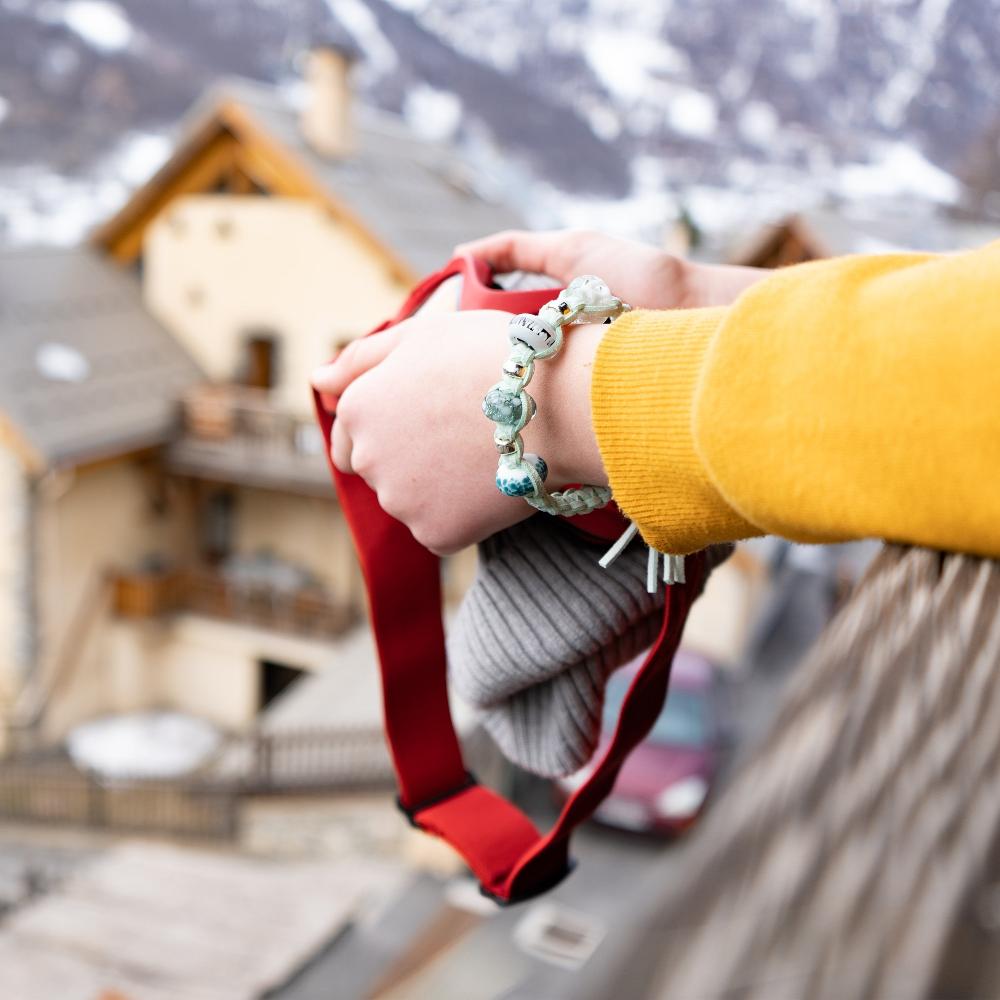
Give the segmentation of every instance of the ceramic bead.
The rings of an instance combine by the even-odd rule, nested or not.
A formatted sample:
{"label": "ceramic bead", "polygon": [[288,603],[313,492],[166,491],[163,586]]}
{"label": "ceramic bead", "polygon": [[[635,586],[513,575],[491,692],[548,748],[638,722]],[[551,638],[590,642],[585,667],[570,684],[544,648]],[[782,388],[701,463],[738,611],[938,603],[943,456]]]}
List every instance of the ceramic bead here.
{"label": "ceramic bead", "polygon": [[513,425],[520,421],[523,409],[521,400],[518,396],[493,387],[487,394],[483,401],[482,408],[484,414],[491,420],[498,424]]}
{"label": "ceramic bead", "polygon": [[[508,466],[502,462],[497,470],[496,481],[497,488],[507,496],[516,497],[531,496],[534,492],[534,485],[530,476],[521,466]],[[543,482],[546,478],[548,470],[545,462],[540,456],[527,452],[523,457],[524,462],[532,464]]]}

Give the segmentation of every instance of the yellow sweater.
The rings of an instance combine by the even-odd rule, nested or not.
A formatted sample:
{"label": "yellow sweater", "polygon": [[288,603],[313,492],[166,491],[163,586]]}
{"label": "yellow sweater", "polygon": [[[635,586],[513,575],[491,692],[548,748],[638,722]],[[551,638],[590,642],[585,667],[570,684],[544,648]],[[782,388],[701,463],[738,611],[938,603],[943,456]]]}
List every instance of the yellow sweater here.
{"label": "yellow sweater", "polygon": [[598,443],[617,502],[651,544],[664,552],[687,553],[714,542],[770,532],[803,542],[827,542],[872,537],[1000,557],[1000,242],[974,252],[945,256],[909,254],[834,259],[782,269],[748,290],[729,308],[632,312],[610,326],[598,350],[592,381],[592,407]]}

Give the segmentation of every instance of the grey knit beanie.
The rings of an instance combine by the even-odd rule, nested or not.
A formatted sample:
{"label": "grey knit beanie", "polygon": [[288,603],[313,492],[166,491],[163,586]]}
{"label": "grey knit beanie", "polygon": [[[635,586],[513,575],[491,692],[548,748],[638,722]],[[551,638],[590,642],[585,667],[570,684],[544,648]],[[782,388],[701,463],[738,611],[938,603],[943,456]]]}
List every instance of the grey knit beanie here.
{"label": "grey knit beanie", "polygon": [[[557,519],[537,515],[480,543],[478,573],[450,628],[447,645],[451,684],[464,699],[480,710],[484,726],[507,757],[526,770],[551,778],[575,772],[587,762],[599,741],[605,684],[611,673],[649,647],[659,633],[666,594],[663,586],[653,595],[646,590],[647,547],[637,538],[608,569],[597,565],[608,545],[590,543]],[[710,562],[716,565],[730,553],[731,546],[714,548]]]}

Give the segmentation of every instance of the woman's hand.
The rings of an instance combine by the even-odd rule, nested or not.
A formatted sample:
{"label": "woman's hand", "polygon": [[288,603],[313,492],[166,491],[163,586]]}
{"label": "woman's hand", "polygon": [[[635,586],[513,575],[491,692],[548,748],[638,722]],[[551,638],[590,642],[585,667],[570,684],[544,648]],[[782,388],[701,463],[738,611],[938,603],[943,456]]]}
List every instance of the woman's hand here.
{"label": "woman's hand", "polygon": [[[360,474],[376,492],[383,508],[410,528],[417,540],[439,555],[457,551],[535,513],[524,500],[501,495],[494,484],[498,457],[492,444],[492,425],[479,408],[486,391],[497,381],[508,347],[506,332],[509,314],[496,311],[468,311],[448,315],[417,316],[386,331],[352,342],[334,362],[314,372],[313,385],[322,392],[339,398],[331,445],[333,461],[339,470]],[[766,272],[748,268],[718,268],[690,264],[655,247],[586,231],[537,233],[510,231],[457,247],[457,251],[487,260],[496,271],[523,270],[544,273],[565,284],[580,274],[596,273],[622,298],[639,308],[673,308],[727,303]],[[541,455],[548,462],[550,490],[572,483],[608,484],[592,427],[590,403],[591,368],[604,327],[581,325],[569,329],[560,355],[538,365],[529,392],[538,402],[538,413],[524,432],[526,450]]]}
{"label": "woman's hand", "polygon": [[[481,413],[482,396],[498,380],[507,349],[508,312],[469,311],[441,316],[417,316],[383,332],[353,341],[334,361],[313,373],[314,387],[338,398],[331,453],[338,470],[360,474],[376,493],[383,509],[408,526],[418,541],[439,555],[455,552],[535,513],[523,499],[506,497],[495,486],[497,455],[492,442],[493,424]],[[593,358],[603,331],[600,326],[576,326],[568,329],[563,349],[556,358],[538,364],[528,390],[538,403],[538,413],[523,433],[527,451],[539,453],[549,465],[548,487],[553,488],[572,482],[605,485],[607,480],[592,431],[590,409],[590,377]]]}
{"label": "woman's hand", "polygon": [[567,230],[544,232],[511,230],[459,245],[455,254],[468,254],[486,261],[498,272],[521,270],[546,274],[564,284],[581,274],[596,274],[605,280],[614,293],[637,308],[665,309],[728,305],[745,289],[769,273],[766,269],[698,264],[686,261],[654,246],[586,230]]}

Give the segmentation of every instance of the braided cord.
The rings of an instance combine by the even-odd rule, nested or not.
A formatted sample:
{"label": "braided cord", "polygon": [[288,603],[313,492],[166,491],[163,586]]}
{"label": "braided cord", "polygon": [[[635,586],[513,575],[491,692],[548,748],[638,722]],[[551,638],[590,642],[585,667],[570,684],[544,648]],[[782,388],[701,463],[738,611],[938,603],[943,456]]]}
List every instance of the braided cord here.
{"label": "braided cord", "polygon": [[582,487],[548,493],[543,484],[537,496],[524,497],[530,505],[541,511],[558,516],[571,516],[585,514],[604,507],[610,502],[612,496],[610,488],[587,485]]}

